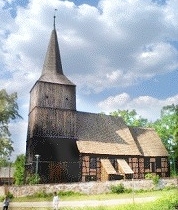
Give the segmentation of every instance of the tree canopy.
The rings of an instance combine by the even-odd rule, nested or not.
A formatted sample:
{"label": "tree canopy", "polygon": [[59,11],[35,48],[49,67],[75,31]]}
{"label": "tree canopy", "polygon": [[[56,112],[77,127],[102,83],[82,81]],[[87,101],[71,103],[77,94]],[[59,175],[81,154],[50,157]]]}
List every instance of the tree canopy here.
{"label": "tree canopy", "polygon": [[9,124],[11,120],[15,120],[17,118],[21,118],[21,117],[18,112],[17,95],[17,93],[8,94],[5,89],[1,89],[3,90],[0,90],[0,165],[4,160],[4,158],[6,158],[10,155],[13,150],[13,146],[12,143],[13,143],[10,137],[11,135],[9,131]]}
{"label": "tree canopy", "polygon": [[173,150],[176,143],[175,140],[176,131],[178,128],[178,115],[177,117],[178,111],[178,105],[171,104],[173,105],[164,106],[161,110],[161,115],[160,119],[156,120],[153,124],[153,126],[162,140],[164,144],[168,150],[168,151],[172,151]]}
{"label": "tree canopy", "polygon": [[23,154],[19,155],[18,155],[16,159],[14,164],[15,170],[14,174],[15,184],[18,185],[23,185],[24,183],[24,179],[25,163],[25,155]]}
{"label": "tree canopy", "polygon": [[130,110],[116,110],[118,111],[111,112],[110,115],[114,116],[118,116],[123,118],[124,122],[129,126],[145,127],[148,125],[148,120],[144,118],[143,118],[137,114],[138,113],[134,110],[128,111]]}

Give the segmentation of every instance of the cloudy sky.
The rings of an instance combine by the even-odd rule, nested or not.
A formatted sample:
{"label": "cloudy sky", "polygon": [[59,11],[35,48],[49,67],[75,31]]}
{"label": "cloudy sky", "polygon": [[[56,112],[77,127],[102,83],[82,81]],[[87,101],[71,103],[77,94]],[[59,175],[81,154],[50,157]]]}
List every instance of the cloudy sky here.
{"label": "cloudy sky", "polygon": [[18,95],[19,112],[24,120],[18,120],[10,125],[15,151],[12,156],[25,152],[29,102],[29,92],[35,82],[39,77],[41,73],[44,59],[51,32],[53,28],[53,20],[54,10],[57,9],[56,16],[56,26],[61,54],[63,69],[66,76],[77,85],[77,110],[97,113],[102,112],[108,113],[115,110],[122,109],[135,109],[139,115],[153,121],[159,118],[161,108],[172,103],[178,104],[178,13],[177,8],[178,4],[178,0],[108,0],[78,0],[74,1],[46,0],[0,0],[0,89],[4,88],[10,93],[16,91]]}

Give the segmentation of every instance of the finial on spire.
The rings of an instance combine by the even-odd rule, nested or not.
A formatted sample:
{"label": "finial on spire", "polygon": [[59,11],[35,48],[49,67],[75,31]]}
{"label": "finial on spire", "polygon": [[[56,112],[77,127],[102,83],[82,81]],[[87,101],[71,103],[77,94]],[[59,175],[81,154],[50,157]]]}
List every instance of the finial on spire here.
{"label": "finial on spire", "polygon": [[55,16],[57,9],[55,9],[54,14],[54,24],[53,25],[55,30],[55,22],[56,14]]}

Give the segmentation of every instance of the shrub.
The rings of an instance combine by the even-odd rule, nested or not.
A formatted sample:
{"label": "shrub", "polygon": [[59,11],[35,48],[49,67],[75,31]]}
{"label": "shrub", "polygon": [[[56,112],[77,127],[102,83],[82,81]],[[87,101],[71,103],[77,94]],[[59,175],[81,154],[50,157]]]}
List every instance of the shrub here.
{"label": "shrub", "polygon": [[124,193],[125,191],[124,185],[122,184],[118,184],[120,185],[115,185],[117,186],[113,185],[111,187],[111,192],[114,193],[121,194],[119,193]]}
{"label": "shrub", "polygon": [[14,197],[12,193],[8,192],[8,194],[7,195],[9,199],[13,199]]}
{"label": "shrub", "polygon": [[37,192],[32,196],[39,198],[43,198],[52,197],[52,193],[47,193],[44,191],[39,191],[41,192]]}
{"label": "shrub", "polygon": [[149,173],[145,175],[145,179],[151,179],[152,180],[154,185],[157,186],[160,180],[160,179],[159,175],[154,175]]}
{"label": "shrub", "polygon": [[40,181],[40,176],[37,174],[33,174],[29,176],[26,178],[26,183],[31,185],[36,184],[38,184]]}
{"label": "shrub", "polygon": [[[8,192],[7,196],[8,196],[9,199],[13,199],[14,197],[12,193]],[[1,197],[0,198],[1,203],[5,198],[5,196],[3,196]]]}
{"label": "shrub", "polygon": [[4,197],[0,197],[0,201],[1,203],[4,199]]}
{"label": "shrub", "polygon": [[60,196],[68,196],[81,195],[81,193],[72,191],[59,191],[58,194]]}

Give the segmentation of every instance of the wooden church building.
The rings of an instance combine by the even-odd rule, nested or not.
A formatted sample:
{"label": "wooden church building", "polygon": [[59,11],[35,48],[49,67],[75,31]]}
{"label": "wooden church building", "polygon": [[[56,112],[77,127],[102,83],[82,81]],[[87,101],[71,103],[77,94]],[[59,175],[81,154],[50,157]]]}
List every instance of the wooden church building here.
{"label": "wooden church building", "polygon": [[[168,154],[161,140],[152,128],[147,128],[129,127],[124,123],[123,118],[99,114],[76,111],[76,85],[69,80],[63,73],[56,31],[54,22],[54,28],[51,35],[41,75],[32,88],[30,94],[30,100],[29,117],[26,148],[26,174],[37,172],[40,177],[41,183],[51,183],[89,181],[102,181],[119,179],[124,178],[128,179],[132,178],[139,179],[143,179],[147,173],[157,174],[161,177],[168,177],[170,174],[168,158]],[[35,155],[40,155],[37,161]]]}

